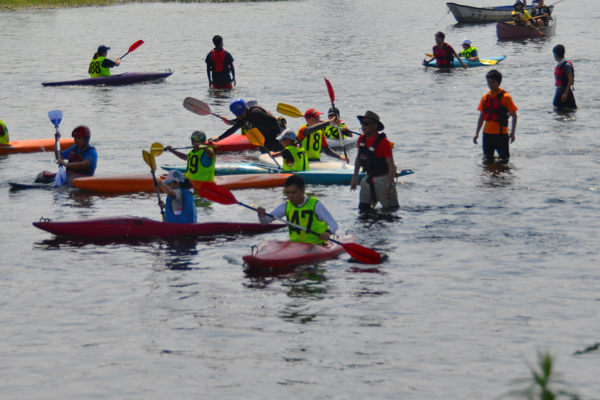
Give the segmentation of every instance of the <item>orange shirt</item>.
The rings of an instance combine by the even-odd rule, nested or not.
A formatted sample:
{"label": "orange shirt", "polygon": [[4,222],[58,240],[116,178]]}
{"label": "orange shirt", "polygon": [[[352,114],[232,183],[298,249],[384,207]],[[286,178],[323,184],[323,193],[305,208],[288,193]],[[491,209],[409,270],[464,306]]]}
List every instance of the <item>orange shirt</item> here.
{"label": "orange shirt", "polygon": [[[500,105],[506,107],[510,113],[515,113],[518,109],[514,104],[510,95],[506,92],[505,92],[500,102]],[[500,134],[500,127],[499,122],[490,121],[486,121],[482,132],[489,134]],[[491,90],[484,95],[481,100],[477,109],[481,112],[484,112],[484,105],[485,99],[488,94],[492,97],[492,101],[496,96],[492,94]],[[502,134],[508,134],[508,127],[502,127]],[[500,87],[498,94],[503,90]]]}

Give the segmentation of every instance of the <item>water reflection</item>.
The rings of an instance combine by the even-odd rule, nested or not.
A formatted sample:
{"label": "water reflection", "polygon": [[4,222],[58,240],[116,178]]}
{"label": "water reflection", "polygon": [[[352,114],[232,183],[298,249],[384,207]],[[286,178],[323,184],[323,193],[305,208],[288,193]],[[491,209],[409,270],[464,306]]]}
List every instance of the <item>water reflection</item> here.
{"label": "water reflection", "polygon": [[216,99],[215,104],[222,106],[227,105],[228,107],[228,102],[218,100],[227,100],[235,98],[238,90],[234,89],[217,89],[219,90],[211,89],[207,90],[207,98]]}
{"label": "water reflection", "polygon": [[513,184],[515,177],[512,172],[513,168],[508,160],[505,160],[493,157],[485,157],[484,155],[481,177],[483,186],[496,187],[507,187]]}
{"label": "water reflection", "polygon": [[555,120],[561,122],[576,122],[576,109],[563,109],[555,108],[554,113],[555,111]]}

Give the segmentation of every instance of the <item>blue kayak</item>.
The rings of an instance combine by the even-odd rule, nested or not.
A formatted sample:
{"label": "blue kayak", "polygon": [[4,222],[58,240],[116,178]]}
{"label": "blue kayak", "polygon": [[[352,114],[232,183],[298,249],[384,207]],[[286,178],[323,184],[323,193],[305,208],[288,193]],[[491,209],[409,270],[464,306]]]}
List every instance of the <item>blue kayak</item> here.
{"label": "blue kayak", "polygon": [[90,86],[91,85],[100,85],[115,86],[124,85],[161,80],[171,75],[174,73],[169,70],[165,72],[133,72],[103,77],[90,78],[77,80],[56,82],[45,82],[41,84],[44,86],[61,86],[84,85]]}
{"label": "blue kayak", "polygon": [[[468,68],[490,65],[489,64],[484,64],[486,60],[497,61],[498,63],[506,59],[506,56],[499,56],[497,57],[482,57],[483,63],[479,61],[471,61],[466,59],[462,59]],[[427,64],[423,63],[424,66],[438,68],[435,60],[433,60]],[[460,62],[455,57],[453,64],[455,68],[462,68]],[[492,66],[496,64],[491,64]]]}

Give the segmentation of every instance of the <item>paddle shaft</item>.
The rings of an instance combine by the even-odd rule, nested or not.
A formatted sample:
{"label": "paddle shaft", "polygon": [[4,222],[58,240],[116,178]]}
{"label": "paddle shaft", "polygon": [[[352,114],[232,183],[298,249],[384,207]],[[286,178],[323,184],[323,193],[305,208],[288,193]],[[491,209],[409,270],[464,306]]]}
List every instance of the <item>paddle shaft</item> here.
{"label": "paddle shaft", "polygon": [[151,173],[153,178],[154,184],[156,191],[158,199],[158,204],[161,210],[161,216],[162,214],[163,223],[165,220],[165,211],[161,204],[161,199],[160,192],[157,180],[155,175],[155,171],[152,169],[151,168]]}

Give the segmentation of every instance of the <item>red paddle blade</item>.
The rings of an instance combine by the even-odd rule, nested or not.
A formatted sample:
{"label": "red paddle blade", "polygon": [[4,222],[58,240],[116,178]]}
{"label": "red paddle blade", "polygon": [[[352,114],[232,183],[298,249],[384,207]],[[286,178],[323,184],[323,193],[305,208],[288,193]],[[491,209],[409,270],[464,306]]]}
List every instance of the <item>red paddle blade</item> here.
{"label": "red paddle blade", "polygon": [[128,53],[135,51],[138,48],[143,44],[144,44],[144,42],[143,40],[139,40],[132,45],[131,45],[128,51]]}
{"label": "red paddle blade", "polygon": [[381,254],[373,250],[357,244],[355,243],[340,243],[347,252],[355,259],[360,262],[368,264],[378,264],[381,259]]}
{"label": "red paddle blade", "polygon": [[226,188],[218,185],[212,182],[203,182],[199,188],[196,188],[200,196],[214,202],[226,205],[239,204],[239,203],[231,192]]}
{"label": "red paddle blade", "polygon": [[335,94],[332,86],[328,80],[326,79],[328,78],[324,78],[328,91],[331,102],[334,103],[335,101]]}
{"label": "red paddle blade", "polygon": [[207,115],[211,115],[211,110],[208,104],[196,99],[191,97],[187,97],[183,103],[184,108],[198,115],[202,115],[203,116]]}

